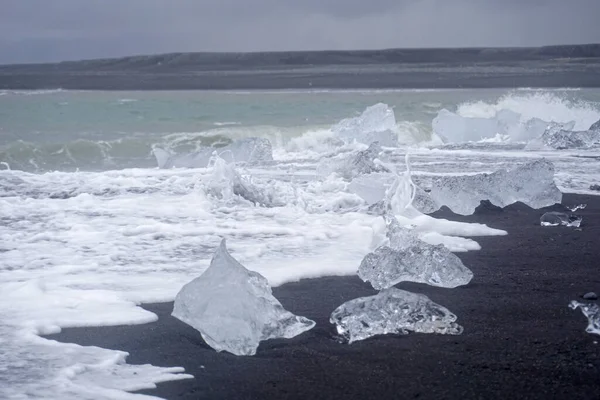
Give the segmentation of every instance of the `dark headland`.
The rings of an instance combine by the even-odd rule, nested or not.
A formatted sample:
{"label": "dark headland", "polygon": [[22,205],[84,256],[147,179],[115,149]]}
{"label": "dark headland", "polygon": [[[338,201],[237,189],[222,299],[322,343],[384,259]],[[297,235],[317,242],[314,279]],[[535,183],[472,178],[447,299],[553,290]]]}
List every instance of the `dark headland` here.
{"label": "dark headland", "polygon": [[523,48],[401,49],[350,51],[310,51],[243,53],[178,53],[44,64],[0,65],[0,89],[15,89],[26,90],[55,88],[89,90],[219,90],[236,89],[240,90],[263,89],[423,88],[581,87],[600,87],[600,44],[588,44]]}
{"label": "dark headland", "polygon": [[335,329],[328,321],[331,311],[347,300],[374,293],[370,286],[355,277],[333,277],[300,281],[275,288],[274,293],[287,309],[317,321],[315,328],[293,339],[264,341],[254,357],[236,357],[226,353],[217,353],[205,345],[198,332],[170,316],[172,303],[144,305],[159,316],[158,322],[144,325],[94,328],[66,329],[52,339],[129,351],[129,363],[165,366],[183,366],[195,379],[164,383],[143,393],[171,399],[440,399],[599,399],[600,393],[600,337],[585,333],[587,321],[580,311],[568,309],[568,302],[590,291],[600,292],[600,196],[566,195],[562,198],[565,205],[588,204],[587,208],[578,212],[583,216],[582,229],[538,226],[542,212],[517,203],[502,210],[481,207],[473,216],[460,217],[444,209],[433,216],[465,221],[485,223],[492,227],[508,230],[508,236],[476,238],[483,250],[457,254],[476,275],[469,285],[453,290],[414,284],[402,284],[397,287],[422,293],[456,313],[465,330],[461,336],[413,334],[406,336],[382,336],[349,345],[334,341]]}

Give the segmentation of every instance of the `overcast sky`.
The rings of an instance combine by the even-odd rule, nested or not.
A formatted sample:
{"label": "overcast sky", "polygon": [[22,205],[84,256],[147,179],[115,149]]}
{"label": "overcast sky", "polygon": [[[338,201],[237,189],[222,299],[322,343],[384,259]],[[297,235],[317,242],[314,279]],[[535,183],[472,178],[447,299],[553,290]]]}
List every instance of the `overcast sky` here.
{"label": "overcast sky", "polygon": [[336,49],[366,49],[400,47],[523,46],[600,42],[600,0],[0,0],[0,63],[38,62],[186,51],[246,51]]}

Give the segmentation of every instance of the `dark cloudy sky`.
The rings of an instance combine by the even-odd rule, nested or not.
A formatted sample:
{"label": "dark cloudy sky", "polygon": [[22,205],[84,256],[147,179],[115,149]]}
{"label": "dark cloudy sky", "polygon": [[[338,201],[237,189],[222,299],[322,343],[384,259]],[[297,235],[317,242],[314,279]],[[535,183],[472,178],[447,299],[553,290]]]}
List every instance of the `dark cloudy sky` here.
{"label": "dark cloudy sky", "polygon": [[600,42],[600,0],[0,0],[0,63],[53,61],[183,51],[246,51],[324,49],[357,49],[407,47],[489,46],[522,46]]}

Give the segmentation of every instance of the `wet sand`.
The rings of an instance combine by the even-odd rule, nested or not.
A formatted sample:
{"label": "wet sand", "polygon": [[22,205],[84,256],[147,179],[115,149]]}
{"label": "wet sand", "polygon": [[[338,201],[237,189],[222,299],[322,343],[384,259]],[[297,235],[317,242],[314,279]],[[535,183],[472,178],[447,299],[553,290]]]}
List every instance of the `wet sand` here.
{"label": "wet sand", "polygon": [[148,304],[143,307],[159,315],[157,322],[146,325],[66,329],[50,339],[128,351],[128,363],[184,367],[195,379],[163,383],[156,389],[139,392],[169,399],[546,399],[598,399],[600,395],[600,337],[585,333],[587,321],[580,311],[568,309],[568,302],[590,291],[600,292],[600,196],[566,195],[562,198],[565,205],[588,204],[587,208],[577,212],[584,217],[581,229],[539,226],[539,218],[545,210],[534,210],[519,203],[501,210],[481,207],[472,217],[457,216],[445,209],[435,213],[435,217],[481,223],[508,231],[508,236],[476,238],[483,250],[457,254],[476,276],[468,286],[454,289],[436,288],[418,284],[399,284],[399,288],[422,293],[454,312],[465,331],[459,336],[412,334],[405,336],[382,336],[348,345],[335,340],[335,328],[329,322],[329,314],[344,301],[376,292],[356,277],[334,277],[306,280],[274,288],[274,294],[288,310],[316,321],[315,328],[291,340],[273,340],[262,343],[255,357],[239,357],[214,351],[205,344],[198,332],[170,316],[172,303]]}

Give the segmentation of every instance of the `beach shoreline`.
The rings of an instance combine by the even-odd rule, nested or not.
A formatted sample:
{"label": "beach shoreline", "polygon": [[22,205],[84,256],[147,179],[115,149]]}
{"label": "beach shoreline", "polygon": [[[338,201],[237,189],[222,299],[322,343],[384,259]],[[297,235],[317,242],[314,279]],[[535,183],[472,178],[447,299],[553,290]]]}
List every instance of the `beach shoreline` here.
{"label": "beach shoreline", "polygon": [[273,340],[262,342],[255,357],[237,357],[227,353],[217,353],[206,345],[197,331],[170,316],[172,303],[144,304],[144,308],[157,314],[159,321],[144,325],[66,329],[48,339],[128,351],[128,363],[183,367],[196,378],[162,383],[157,388],[138,392],[168,399],[268,399],[272,398],[351,399],[388,398],[487,398],[563,398],[574,399],[595,398],[600,391],[600,368],[599,337],[585,333],[587,321],[579,310],[569,310],[568,303],[591,291],[600,292],[600,277],[597,273],[600,229],[600,196],[564,194],[563,205],[571,206],[586,202],[587,208],[576,212],[584,217],[581,230],[564,227],[541,227],[538,220],[545,210],[534,210],[519,203],[501,209],[481,208],[472,216],[457,216],[445,209],[432,214],[438,218],[480,223],[508,231],[508,236],[475,238],[482,250],[457,254],[474,273],[474,279],[468,286],[451,289],[438,288],[417,284],[398,284],[398,288],[425,294],[457,315],[465,333],[459,336],[412,334],[405,336],[380,336],[350,345],[339,342],[329,321],[331,311],[347,300],[376,292],[357,277],[326,277],[285,284],[272,290],[286,309],[317,321],[314,329],[290,340]]}

